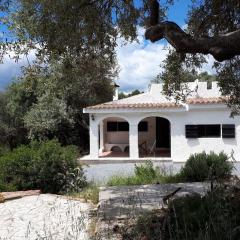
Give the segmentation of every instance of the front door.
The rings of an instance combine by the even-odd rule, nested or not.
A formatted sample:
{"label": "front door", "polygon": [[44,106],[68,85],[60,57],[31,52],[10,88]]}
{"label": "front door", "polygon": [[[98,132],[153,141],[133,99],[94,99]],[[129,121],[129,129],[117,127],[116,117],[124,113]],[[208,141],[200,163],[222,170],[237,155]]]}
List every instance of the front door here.
{"label": "front door", "polygon": [[170,148],[170,123],[167,119],[159,117],[156,117],[156,148]]}

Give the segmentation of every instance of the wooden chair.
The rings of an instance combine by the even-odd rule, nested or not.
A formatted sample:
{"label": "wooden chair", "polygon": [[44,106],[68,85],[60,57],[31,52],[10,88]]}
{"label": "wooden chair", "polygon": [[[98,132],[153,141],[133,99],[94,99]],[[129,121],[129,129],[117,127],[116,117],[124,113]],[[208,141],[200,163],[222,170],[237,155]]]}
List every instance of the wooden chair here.
{"label": "wooden chair", "polygon": [[144,141],[140,144],[139,145],[139,151],[141,151],[145,153],[145,155],[148,155],[149,151],[147,145],[147,141],[146,140]]}

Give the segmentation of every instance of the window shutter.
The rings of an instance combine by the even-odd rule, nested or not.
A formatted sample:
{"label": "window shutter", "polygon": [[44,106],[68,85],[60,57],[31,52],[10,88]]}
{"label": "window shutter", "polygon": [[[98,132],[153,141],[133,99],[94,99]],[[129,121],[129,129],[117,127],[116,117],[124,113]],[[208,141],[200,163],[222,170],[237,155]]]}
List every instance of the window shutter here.
{"label": "window shutter", "polygon": [[223,124],[222,127],[222,138],[235,138],[235,124]]}
{"label": "window shutter", "polygon": [[196,125],[185,125],[185,134],[186,138],[197,138],[198,136],[198,126]]}

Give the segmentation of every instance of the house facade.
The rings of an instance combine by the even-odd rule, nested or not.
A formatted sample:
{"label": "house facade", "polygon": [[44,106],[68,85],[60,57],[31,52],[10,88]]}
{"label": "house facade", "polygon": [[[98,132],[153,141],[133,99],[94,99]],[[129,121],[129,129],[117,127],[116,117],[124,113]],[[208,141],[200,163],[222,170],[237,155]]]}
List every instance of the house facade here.
{"label": "house facade", "polygon": [[118,100],[116,95],[113,101],[85,108],[84,113],[89,113],[90,155],[84,159],[94,160],[105,159],[124,159],[137,160],[142,159],[163,160],[177,162],[185,162],[191,154],[204,151],[208,152],[213,151],[216,153],[223,151],[228,154],[233,154],[236,160],[240,159],[240,150],[239,146],[240,136],[240,117],[230,118],[230,110],[226,105],[222,97],[216,82],[209,84],[206,82],[200,82],[196,81],[187,84],[192,91],[185,102],[178,103],[165,97],[162,93],[162,84],[152,84],[150,88],[147,92],[127,98]]}

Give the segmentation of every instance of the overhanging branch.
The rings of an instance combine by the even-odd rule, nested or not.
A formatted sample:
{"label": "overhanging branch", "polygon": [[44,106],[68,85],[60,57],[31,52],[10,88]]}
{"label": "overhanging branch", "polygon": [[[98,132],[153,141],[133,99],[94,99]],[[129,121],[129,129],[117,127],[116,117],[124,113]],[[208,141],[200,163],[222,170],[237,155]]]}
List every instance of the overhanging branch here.
{"label": "overhanging branch", "polygon": [[150,27],[146,30],[145,37],[153,42],[155,42],[164,38],[175,48],[177,52],[184,53],[195,53],[210,54],[218,61],[223,61],[232,58],[237,55],[240,55],[240,30],[235,31],[227,34],[221,35],[214,37],[203,37],[195,38],[190,35],[186,33],[176,24],[172,22],[168,21],[161,23],[154,26]]}
{"label": "overhanging branch", "polygon": [[185,33],[176,23],[168,21],[160,23],[158,23],[158,17],[159,5],[157,0],[150,0],[150,27],[146,30],[145,34],[145,38],[155,42],[164,38],[175,48],[177,52],[184,53],[190,53],[194,54],[199,53],[206,54],[210,54],[218,61],[222,61],[230,59],[237,55],[240,55],[240,29],[229,33],[212,37],[194,37],[189,34]]}

